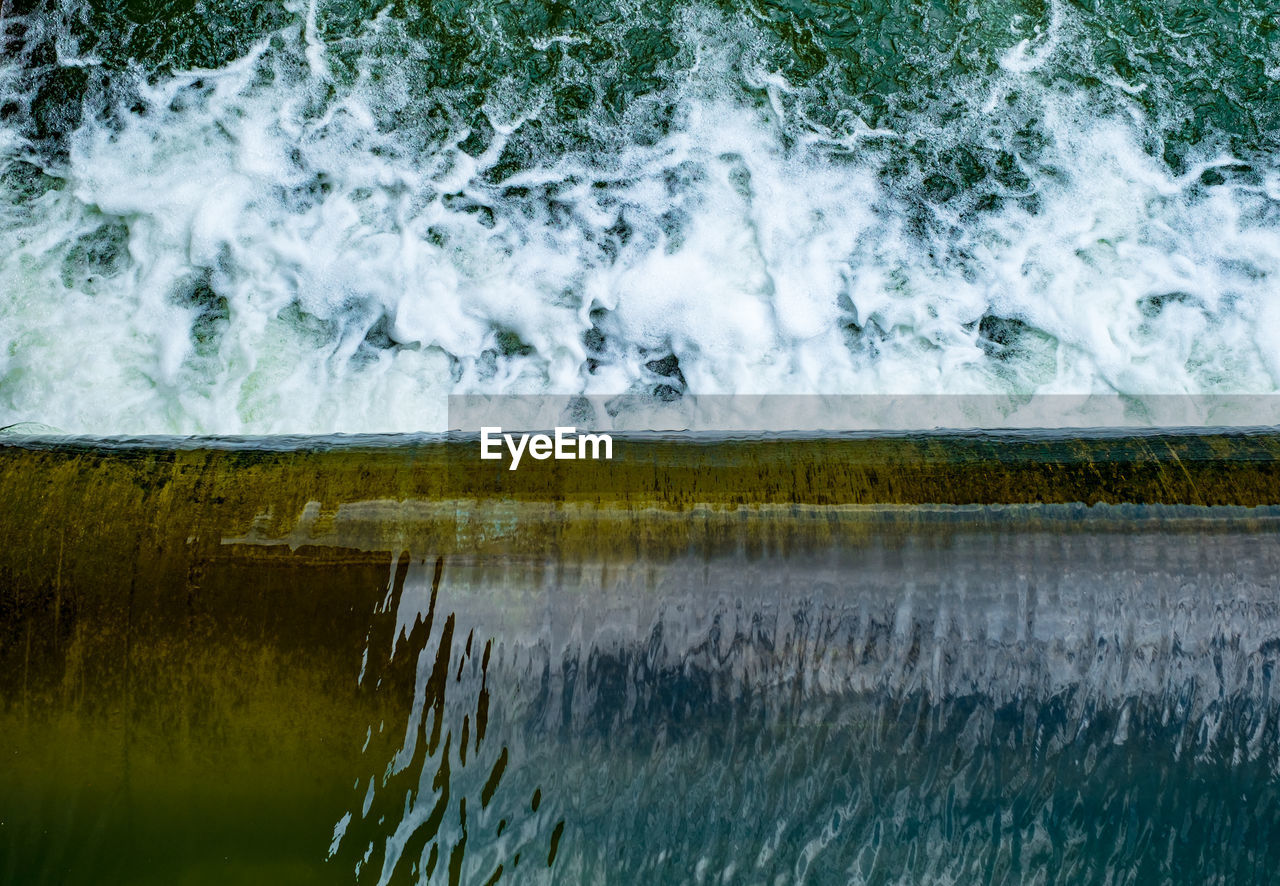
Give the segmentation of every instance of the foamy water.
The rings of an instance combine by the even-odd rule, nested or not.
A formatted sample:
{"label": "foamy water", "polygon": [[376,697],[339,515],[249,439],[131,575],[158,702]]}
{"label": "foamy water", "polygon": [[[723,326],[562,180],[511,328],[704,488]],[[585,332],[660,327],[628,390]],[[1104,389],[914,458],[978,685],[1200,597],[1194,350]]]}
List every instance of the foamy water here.
{"label": "foamy water", "polygon": [[[178,55],[118,59],[66,24],[74,8],[1,19],[17,52],[1,73],[0,139],[0,424],[32,421],[80,433],[309,433],[443,429],[447,394],[651,394],[658,398],[735,393],[1256,393],[1276,391],[1280,370],[1280,176],[1262,112],[1231,130],[1207,125],[1170,155],[1180,108],[1143,98],[1177,93],[1179,80],[1100,70],[1093,86],[1064,77],[1097,24],[1062,4],[995,28],[985,41],[986,67],[924,57],[917,82],[884,93],[892,110],[875,118],[864,94],[847,86],[852,63],[833,49],[816,76],[788,70],[790,46],[761,15],[683,6],[664,10],[654,63],[640,76],[615,59],[590,68],[574,51],[631,35],[644,14],[620,8],[621,24],[515,31],[524,44],[505,50],[480,12],[469,21],[486,51],[453,68],[391,8],[347,22],[338,4],[290,6],[210,68]],[[50,45],[64,69],[88,72],[53,115],[46,109]],[[1266,37],[1256,58],[1265,87],[1280,78],[1280,48]],[[550,74],[491,72],[506,59],[556,59]],[[431,71],[442,66],[457,77],[432,87]],[[483,89],[465,90],[470,64]]]}

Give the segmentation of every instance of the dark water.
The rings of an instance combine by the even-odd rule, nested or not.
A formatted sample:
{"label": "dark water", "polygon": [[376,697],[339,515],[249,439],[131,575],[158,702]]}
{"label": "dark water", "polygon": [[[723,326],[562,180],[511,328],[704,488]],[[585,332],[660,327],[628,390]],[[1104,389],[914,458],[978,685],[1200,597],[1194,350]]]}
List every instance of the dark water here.
{"label": "dark water", "polygon": [[[927,166],[954,191],[977,190],[971,200],[992,202],[1002,167],[1033,162],[1049,136],[1038,131],[1042,107],[1021,118],[1016,97],[994,119],[965,104],[969,93],[1004,67],[1036,66],[1035,84],[1084,94],[1097,108],[1139,108],[1152,123],[1148,147],[1180,171],[1190,157],[1222,151],[1261,161],[1274,149],[1280,101],[1276,91],[1276,11],[1260,1],[1217,4],[1146,2],[853,3],[662,3],[643,6],[619,2],[351,3],[59,3],[16,0],[5,6],[10,53],[21,59],[36,96],[8,107],[37,139],[64,140],[83,113],[146,111],[145,107],[110,108],[129,92],[129,68],[151,81],[179,71],[225,68],[268,38],[277,55],[291,54],[286,39],[300,26],[324,45],[328,70],[339,88],[365,73],[403,76],[413,111],[381,122],[434,148],[465,127],[483,129],[484,105],[498,91],[547,90],[553,99],[490,175],[495,182],[526,165],[517,156],[603,147],[609,137],[641,139],[640,130],[610,130],[630,113],[645,112],[655,137],[667,134],[673,113],[670,86],[693,75],[734,79],[733,70],[695,70],[698,23],[742,57],[785,78],[803,115],[837,132],[856,116],[872,129],[921,124],[920,109],[933,110],[937,128],[951,130],[945,158],[920,131],[895,167]],[[765,90],[739,73],[737,87],[765,102]],[[1006,156],[993,152],[992,131],[1004,131]],[[1024,40],[1023,63],[1006,58]],[[484,145],[468,143],[468,153],[479,154]],[[990,176],[988,188],[970,188]]]}

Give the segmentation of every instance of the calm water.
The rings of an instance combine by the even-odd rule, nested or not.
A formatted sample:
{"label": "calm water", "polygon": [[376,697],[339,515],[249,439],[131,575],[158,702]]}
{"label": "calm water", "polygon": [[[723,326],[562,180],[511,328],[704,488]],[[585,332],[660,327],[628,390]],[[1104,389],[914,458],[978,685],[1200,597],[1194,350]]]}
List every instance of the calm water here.
{"label": "calm water", "polygon": [[[828,477],[838,493],[930,495],[918,469],[946,451],[939,436],[929,451],[900,438],[875,451],[846,445],[847,463],[867,471],[903,459],[881,486],[859,485],[814,443],[791,475],[794,503],[732,505],[780,491],[765,455],[700,455],[704,474],[722,478],[726,498],[691,506],[661,482],[675,473],[679,449],[632,450],[609,489],[512,483],[501,466],[453,479],[482,497],[456,493],[443,452],[427,447],[267,448],[224,440],[211,452],[88,442],[0,449],[0,536],[0,707],[0,883],[24,884],[625,884],[1271,883],[1280,857],[1280,690],[1273,681],[1280,652],[1280,508],[1165,504],[815,505],[803,477]],[[1021,443],[1009,436],[1005,454],[978,460],[1011,497],[1051,497],[1036,477],[1090,475],[1113,496],[1118,464],[1133,495],[1262,496],[1274,491],[1272,438],[1208,437],[1153,464],[1191,482],[1150,484],[1152,462],[1117,461],[1152,449],[1065,442]],[[998,444],[953,437],[951,476],[927,474],[939,494],[990,494],[973,475],[974,455]],[[1030,470],[1000,474],[1019,458]]]}
{"label": "calm water", "polygon": [[330,863],[354,871],[356,882],[687,883],[1273,883],[1277,859],[1280,698],[1271,681],[1280,651],[1280,600],[1274,583],[1280,550],[1271,536],[1190,534],[1150,528],[1140,533],[957,531],[940,540],[921,537],[807,554],[683,558],[663,566],[402,559],[390,568],[387,599],[371,630],[362,690],[391,698],[400,718],[371,724],[347,810],[335,826]]}

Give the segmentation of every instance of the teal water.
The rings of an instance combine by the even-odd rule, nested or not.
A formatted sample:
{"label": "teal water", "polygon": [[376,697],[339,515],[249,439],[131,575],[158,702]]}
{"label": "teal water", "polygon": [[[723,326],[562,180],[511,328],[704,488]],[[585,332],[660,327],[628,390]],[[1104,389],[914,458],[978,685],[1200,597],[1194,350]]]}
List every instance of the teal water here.
{"label": "teal water", "polygon": [[1188,2],[584,3],[102,3],[9,1],[0,15],[5,47],[0,98],[0,424],[31,420],[76,433],[308,433],[440,430],[446,395],[473,393],[641,394],[662,398],[731,393],[1266,393],[1280,378],[1276,306],[1280,23],[1263,0],[1212,5]]}
{"label": "teal water", "polygon": [[682,558],[663,565],[512,563],[401,560],[391,565],[387,603],[374,618],[362,688],[376,697],[394,697],[402,717],[371,724],[348,809],[336,824],[329,860],[361,883],[423,882],[816,884],[1055,883],[1271,883],[1278,859],[1277,749],[1275,543],[1253,534],[1194,535],[1149,528],[1129,534],[958,531],[944,542],[911,539],[808,554]]}

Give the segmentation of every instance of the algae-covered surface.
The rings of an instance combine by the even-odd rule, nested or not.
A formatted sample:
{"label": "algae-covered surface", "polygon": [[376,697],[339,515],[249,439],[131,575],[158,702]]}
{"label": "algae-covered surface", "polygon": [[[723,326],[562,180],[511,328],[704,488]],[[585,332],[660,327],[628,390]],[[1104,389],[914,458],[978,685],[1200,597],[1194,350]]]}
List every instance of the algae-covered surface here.
{"label": "algae-covered surface", "polygon": [[1276,864],[1277,699],[1270,680],[1280,648],[1278,440],[1265,434],[1102,434],[1073,438],[1025,433],[813,439],[619,438],[612,462],[540,463],[516,472],[479,458],[475,439],[182,441],[15,440],[0,447],[0,732],[9,764],[0,769],[0,879],[13,883],[564,882],[1266,882]]}

